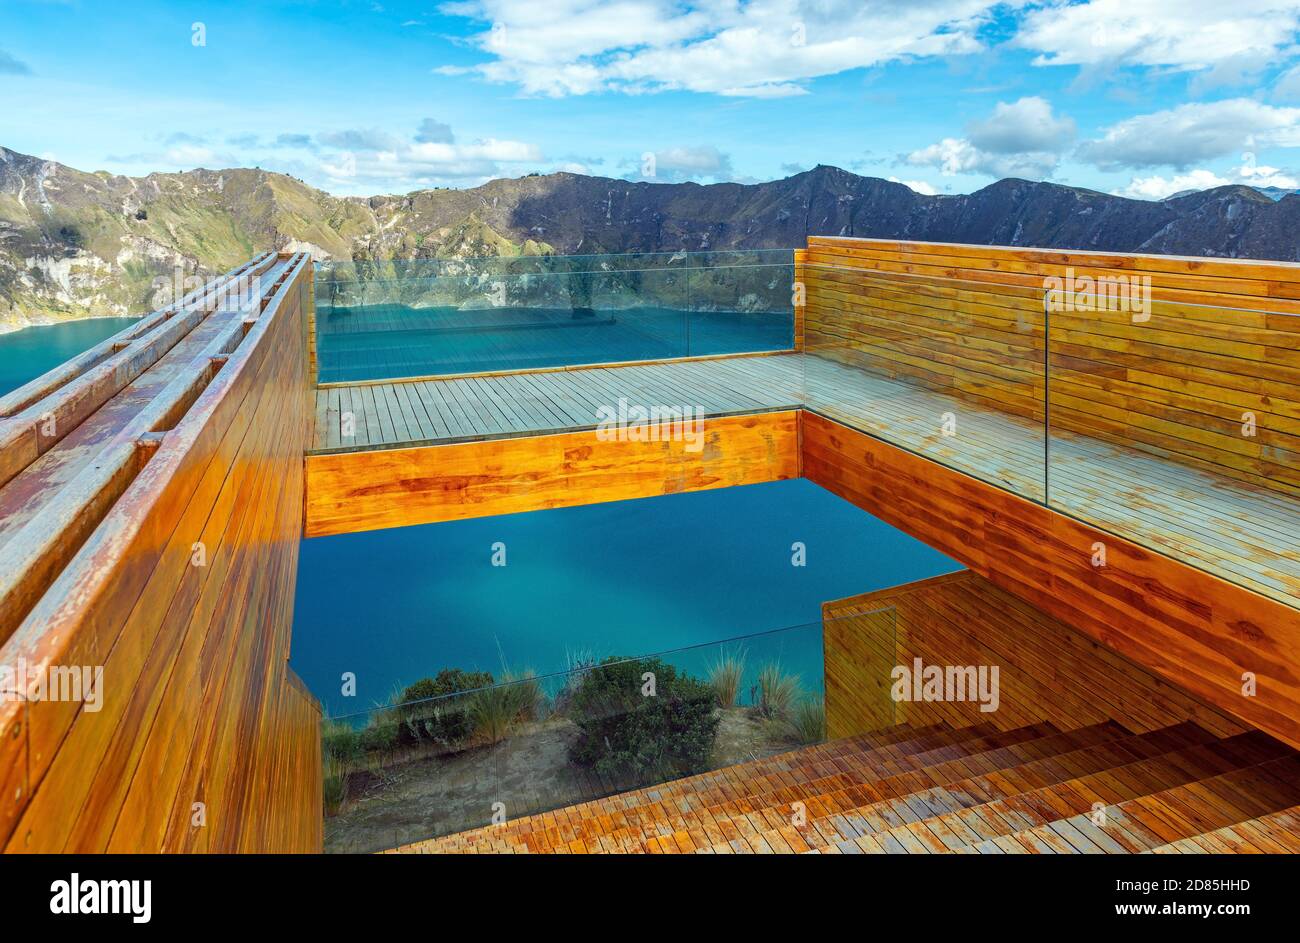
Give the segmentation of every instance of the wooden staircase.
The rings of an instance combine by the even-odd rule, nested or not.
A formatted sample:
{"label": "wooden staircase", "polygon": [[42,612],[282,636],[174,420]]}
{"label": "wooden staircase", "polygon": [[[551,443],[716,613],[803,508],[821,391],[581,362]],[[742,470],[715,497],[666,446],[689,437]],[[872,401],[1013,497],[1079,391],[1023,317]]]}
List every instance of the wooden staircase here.
{"label": "wooden staircase", "polygon": [[1139,734],[1109,721],[1064,732],[1047,721],[1004,732],[990,726],[895,728],[839,740],[603,799],[394,849],[404,853],[1111,853],[1300,852],[1300,753],[1257,731],[1220,738],[1190,721]]}

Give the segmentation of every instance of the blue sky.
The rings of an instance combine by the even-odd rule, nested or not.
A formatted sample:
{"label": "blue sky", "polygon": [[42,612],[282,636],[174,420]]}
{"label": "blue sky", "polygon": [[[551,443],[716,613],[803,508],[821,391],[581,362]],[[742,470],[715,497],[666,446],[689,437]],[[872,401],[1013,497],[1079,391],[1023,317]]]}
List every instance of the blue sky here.
{"label": "blue sky", "polygon": [[970,192],[1004,175],[1051,180],[1144,198],[1228,183],[1300,187],[1300,4],[1293,0],[1089,0],[1085,2],[992,4],[979,0],[462,0],[451,2],[92,2],[85,0],[0,0],[0,144],[84,169],[128,173],[255,165],[292,174],[338,195],[369,195],[438,186],[469,187],[494,177],[565,170],[651,181],[747,182],[777,178],[822,163],[906,182],[925,192]]}

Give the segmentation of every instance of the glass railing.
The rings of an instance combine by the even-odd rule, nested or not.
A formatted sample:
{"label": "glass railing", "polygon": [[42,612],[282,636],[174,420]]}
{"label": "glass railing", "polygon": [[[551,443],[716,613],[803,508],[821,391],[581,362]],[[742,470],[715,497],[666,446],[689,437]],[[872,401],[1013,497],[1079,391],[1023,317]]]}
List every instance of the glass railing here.
{"label": "glass railing", "polygon": [[1150,280],[1120,275],[1095,278],[1017,276],[991,272],[985,280],[958,279],[830,264],[805,264],[802,275],[807,291],[801,370],[804,407],[928,458],[1292,605],[1300,605],[1300,354],[1300,316],[1268,307],[1246,308],[1205,304],[1199,291],[1151,289]]}
{"label": "glass railing", "polygon": [[803,399],[810,409],[983,480],[1039,501],[1046,496],[1045,359],[1044,292],[1041,287],[991,279],[978,281],[885,272],[837,265],[809,264],[802,268],[808,299],[804,326]]}
{"label": "glass railing", "polygon": [[[895,706],[890,696],[890,673],[894,666],[893,609],[867,613],[880,664],[862,664],[851,694],[827,705],[822,622],[638,657],[574,658],[571,669],[543,675],[508,670],[498,675],[449,669],[413,683],[391,704],[323,722],[326,851],[370,852],[457,833],[779,754],[826,741],[828,721],[837,737],[891,727]],[[860,631],[865,615],[856,614],[853,625]]]}
{"label": "glass railing", "polygon": [[792,253],[786,249],[746,252],[654,253],[595,256],[555,256],[322,263],[316,272],[316,324],[320,382],[338,382],[520,370],[789,349],[793,346]]}
{"label": "glass railing", "polygon": [[1293,605],[1300,605],[1300,388],[1300,316],[1272,310],[1204,304],[1200,292],[1152,289],[1149,281],[1121,275],[1048,290],[1049,382],[1048,504],[1082,520]]}

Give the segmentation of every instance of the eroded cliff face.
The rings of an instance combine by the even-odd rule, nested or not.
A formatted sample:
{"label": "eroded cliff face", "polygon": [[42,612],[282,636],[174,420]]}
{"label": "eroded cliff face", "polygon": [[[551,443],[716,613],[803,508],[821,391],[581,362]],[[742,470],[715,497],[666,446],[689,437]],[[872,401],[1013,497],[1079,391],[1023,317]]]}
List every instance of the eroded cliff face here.
{"label": "eroded cliff face", "polygon": [[1300,260],[1296,238],[1300,196],[1274,200],[1246,187],[1226,187],[1152,203],[1047,183],[1006,179],[967,196],[924,196],[899,184],[824,167],[764,184],[651,184],[563,173],[498,180],[470,190],[424,190],[397,197],[335,198],[292,177],[256,169],[202,170],[137,178],[81,171],[0,147],[0,331],[78,317],[135,314],[155,308],[180,270],[187,274],[217,274],[266,249],[309,251],[319,259],[415,258],[796,247],[810,235],[838,235],[1068,248]]}

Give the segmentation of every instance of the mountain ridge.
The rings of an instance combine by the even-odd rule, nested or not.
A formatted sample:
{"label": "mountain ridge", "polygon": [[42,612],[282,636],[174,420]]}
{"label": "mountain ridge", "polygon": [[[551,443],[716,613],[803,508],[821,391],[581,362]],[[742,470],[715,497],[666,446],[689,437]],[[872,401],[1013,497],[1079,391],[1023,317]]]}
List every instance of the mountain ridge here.
{"label": "mountain ridge", "polygon": [[1245,186],[1228,186],[1151,202],[1052,183],[1006,178],[968,195],[923,195],[899,183],[823,165],[783,179],[754,184],[650,183],[566,173],[495,179],[475,188],[418,190],[399,195],[338,198],[287,175],[254,168],[156,173],[141,177],[84,171],[0,147],[0,330],[87,316],[141,313],[158,303],[157,285],[173,283],[175,270],[213,275],[267,249],[309,251],[321,259],[371,259],[796,247],[810,235],[835,235],[1087,250],[1300,260],[1300,246],[1288,235],[1300,229],[1300,196],[1271,197]]}

